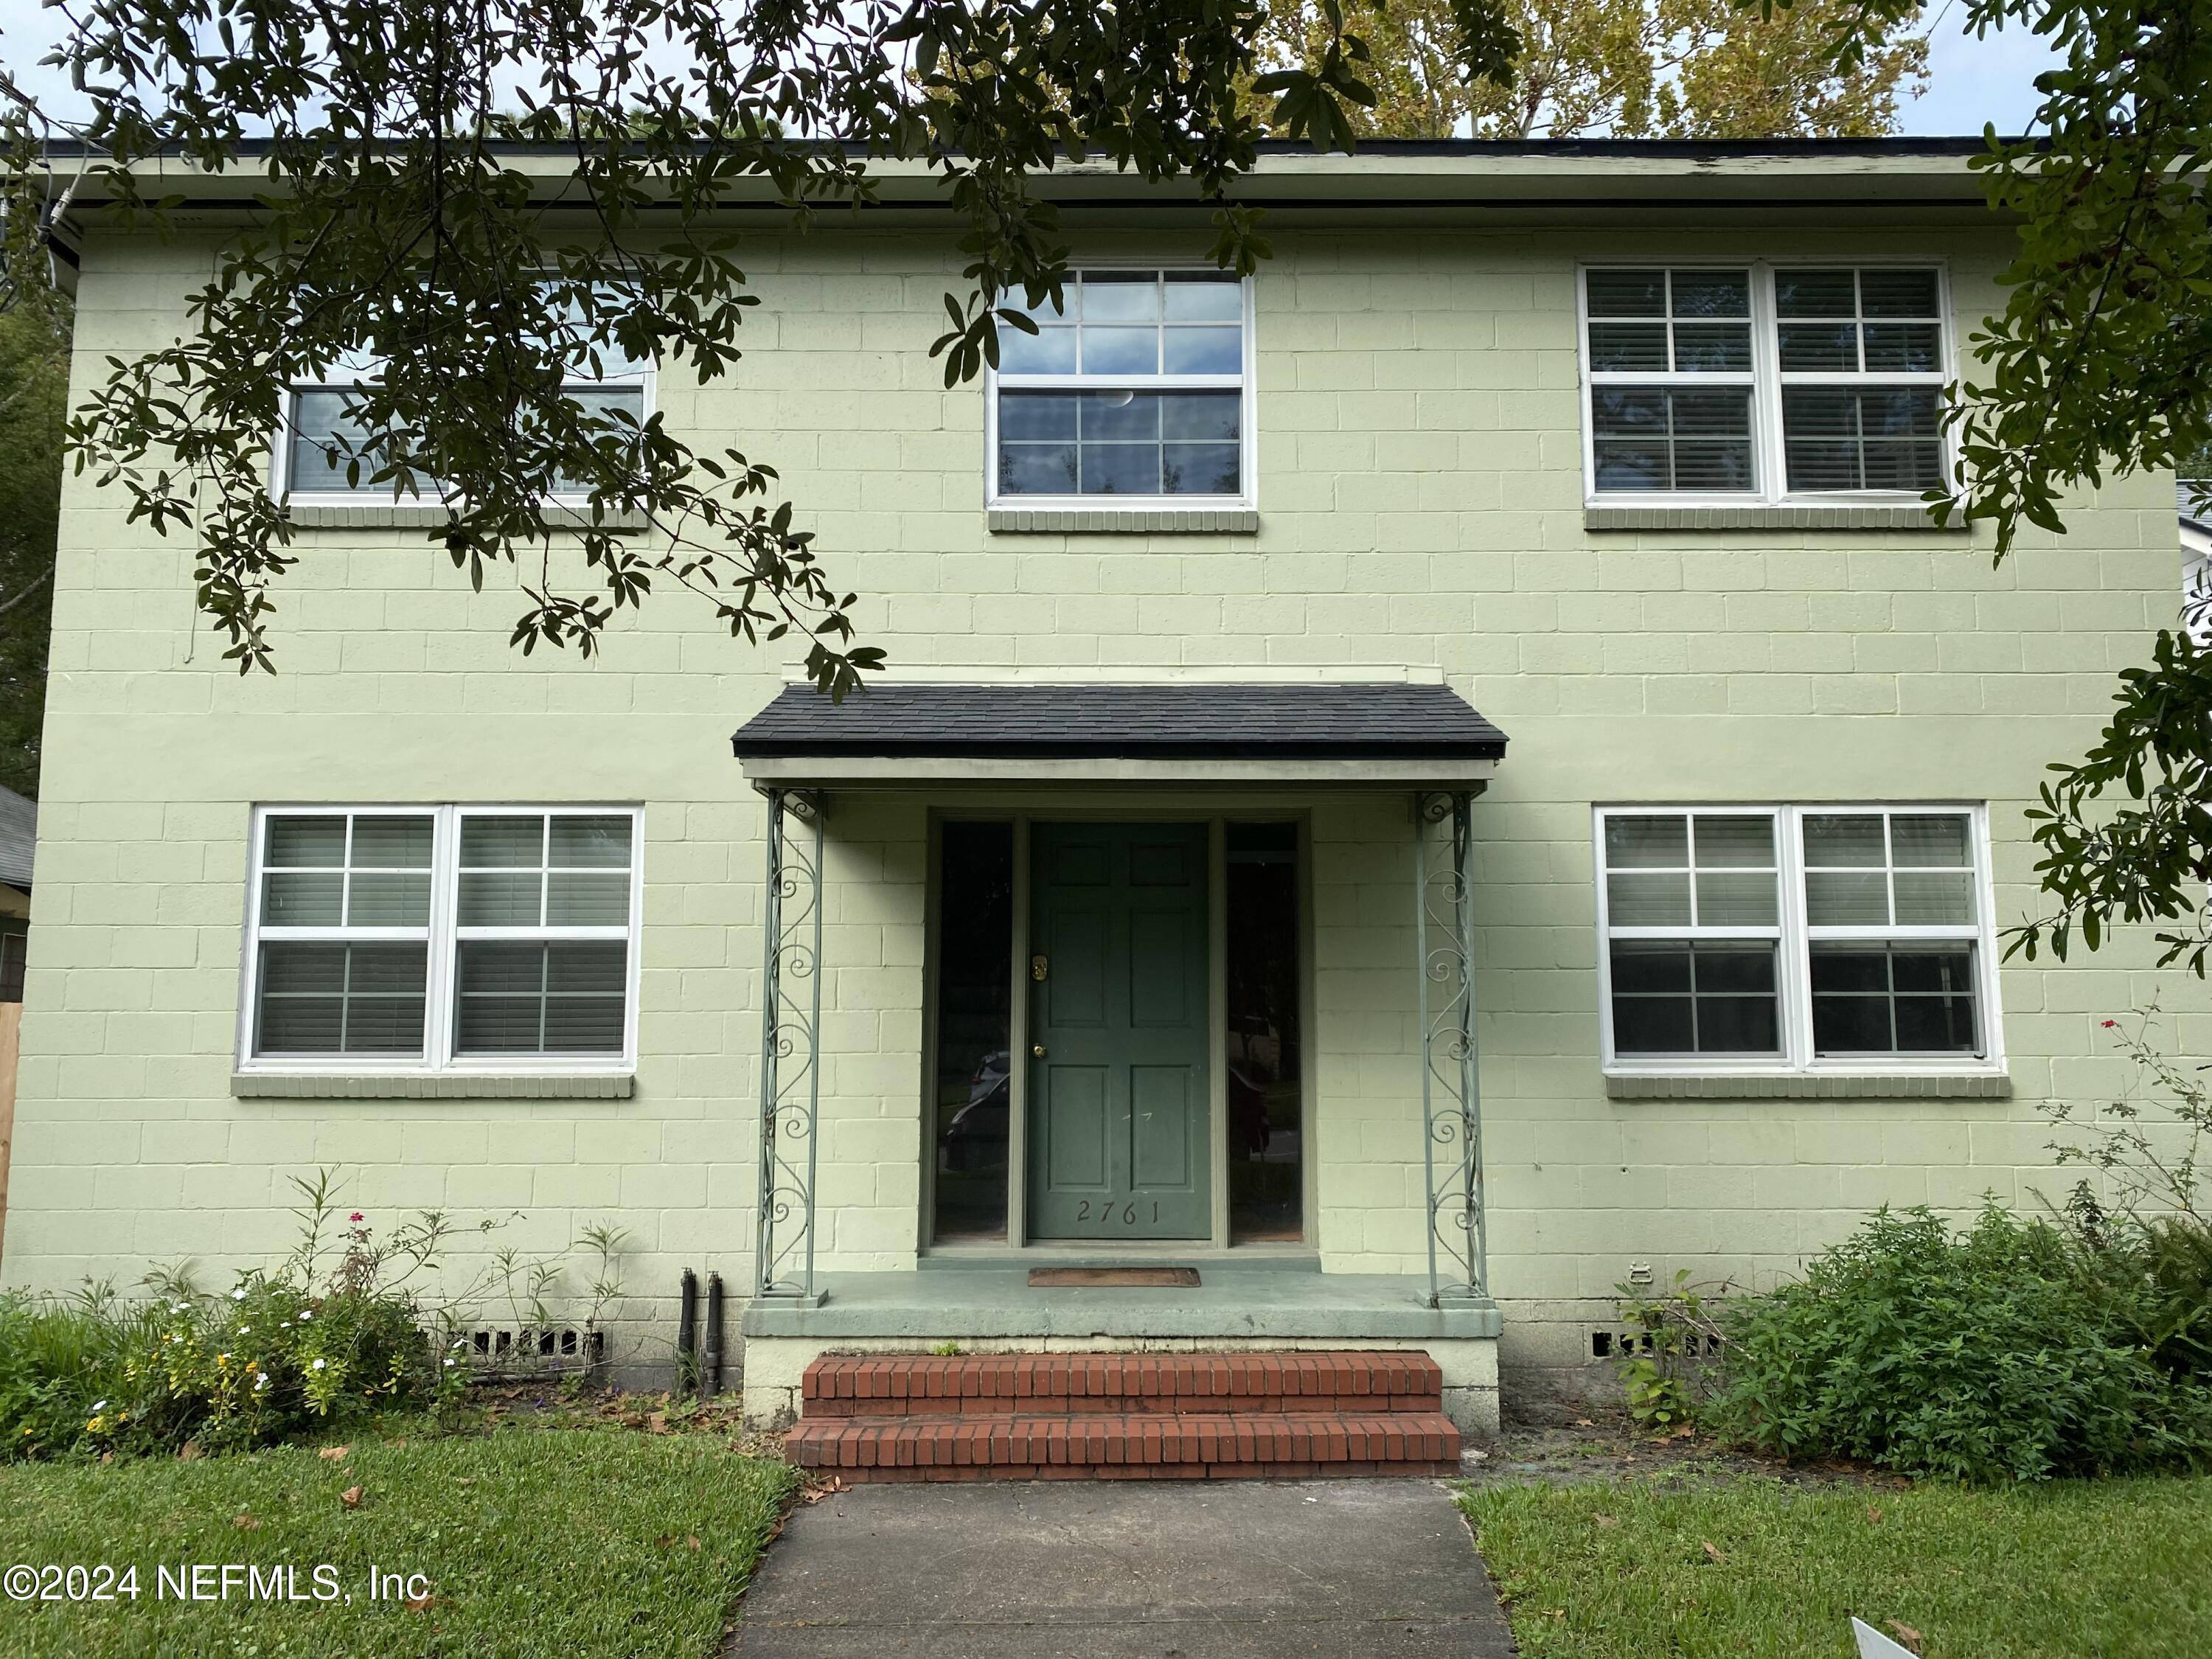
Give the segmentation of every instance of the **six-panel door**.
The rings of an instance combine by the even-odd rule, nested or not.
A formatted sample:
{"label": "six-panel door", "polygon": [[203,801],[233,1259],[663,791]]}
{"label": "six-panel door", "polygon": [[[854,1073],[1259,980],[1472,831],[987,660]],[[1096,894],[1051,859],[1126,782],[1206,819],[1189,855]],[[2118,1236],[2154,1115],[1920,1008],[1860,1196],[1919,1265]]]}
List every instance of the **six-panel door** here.
{"label": "six-panel door", "polygon": [[1038,1239],[1203,1238],[1210,1235],[1207,830],[1204,824],[1104,824],[1043,823],[1033,826],[1029,1233]]}

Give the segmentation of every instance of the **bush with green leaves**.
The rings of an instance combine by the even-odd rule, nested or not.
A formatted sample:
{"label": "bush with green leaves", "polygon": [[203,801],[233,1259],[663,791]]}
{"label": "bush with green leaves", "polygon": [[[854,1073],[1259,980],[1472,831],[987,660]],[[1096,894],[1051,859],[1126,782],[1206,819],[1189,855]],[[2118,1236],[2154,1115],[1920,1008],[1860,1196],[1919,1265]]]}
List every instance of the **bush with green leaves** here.
{"label": "bush with green leaves", "polygon": [[[483,1270],[456,1285],[441,1272],[455,1229],[443,1214],[428,1211],[380,1232],[358,1211],[340,1218],[331,1171],[295,1182],[302,1195],[301,1243],[275,1267],[242,1272],[227,1293],[202,1293],[180,1270],[148,1274],[148,1298],[129,1302],[102,1284],[64,1298],[0,1295],[0,1457],[240,1449],[333,1430],[393,1410],[444,1412],[458,1402],[473,1374],[473,1355],[458,1333],[464,1314],[504,1297],[506,1315],[526,1329],[544,1327],[563,1277],[560,1261],[494,1249]],[[582,1323],[592,1329],[620,1286],[611,1260],[620,1237],[599,1228],[581,1241],[599,1255]]]}
{"label": "bush with green leaves", "polygon": [[1921,1473],[1982,1482],[2212,1464],[2212,1375],[2170,1364],[2145,1338],[2160,1322],[2159,1285],[2116,1256],[2093,1271],[2078,1237],[2051,1222],[2019,1218],[1992,1204],[1963,1231],[1926,1208],[1875,1213],[1849,1238],[1817,1255],[1802,1279],[1732,1306],[1720,1375],[1703,1421],[1766,1452],[1787,1456],[1841,1455]]}
{"label": "bush with green leaves", "polygon": [[131,1356],[150,1346],[158,1316],[152,1307],[125,1308],[105,1286],[89,1286],[75,1295],[54,1299],[0,1293],[0,1457],[46,1456],[84,1443],[91,1419],[125,1398],[125,1367]]}

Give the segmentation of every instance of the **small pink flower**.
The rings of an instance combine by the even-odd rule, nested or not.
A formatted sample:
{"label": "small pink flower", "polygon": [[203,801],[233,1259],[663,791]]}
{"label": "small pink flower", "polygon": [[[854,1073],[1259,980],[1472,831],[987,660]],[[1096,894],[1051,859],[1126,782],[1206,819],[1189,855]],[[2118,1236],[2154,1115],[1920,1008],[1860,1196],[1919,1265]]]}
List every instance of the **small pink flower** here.
{"label": "small pink flower", "polygon": [[2106,1019],[2101,1022],[2103,1029],[2116,1029],[2118,1025],[2118,1021],[2112,1019]]}
{"label": "small pink flower", "polygon": [[355,1223],[359,1223],[364,1219],[362,1212],[356,1212],[350,1214],[349,1220]]}

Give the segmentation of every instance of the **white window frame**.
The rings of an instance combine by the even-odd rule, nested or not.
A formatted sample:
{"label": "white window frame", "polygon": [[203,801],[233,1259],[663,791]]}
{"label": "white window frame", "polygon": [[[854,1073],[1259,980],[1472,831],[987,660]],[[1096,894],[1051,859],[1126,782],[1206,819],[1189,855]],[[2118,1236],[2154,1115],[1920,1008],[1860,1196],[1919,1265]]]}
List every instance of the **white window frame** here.
{"label": "white window frame", "polygon": [[[1257,505],[1255,279],[1249,276],[1238,279],[1241,299],[1242,365],[1237,375],[1154,375],[1005,374],[987,365],[985,375],[985,471],[987,508],[1052,511],[1109,511],[1130,509],[1251,510]],[[1236,390],[1240,391],[1240,491],[1235,495],[1109,495],[1002,493],[1000,487],[999,404],[1001,391]],[[1112,258],[1072,260],[1071,274],[1204,269],[1203,260]],[[1017,293],[1010,301],[1018,307],[1024,296]]]}
{"label": "white window frame", "polygon": [[[267,488],[273,500],[300,507],[399,507],[442,504],[445,493],[430,487],[409,496],[374,490],[292,490],[289,483],[294,448],[298,443],[297,399],[302,392],[354,388],[375,382],[382,360],[358,352],[337,363],[319,380],[295,380],[284,388],[283,411],[270,445]],[[562,380],[563,393],[584,393],[634,386],[641,388],[640,427],[650,420],[657,409],[657,363],[648,362],[635,371],[594,379],[574,376]],[[588,492],[554,491],[543,499],[553,505],[578,506],[588,501]]]}
{"label": "white window frame", "polygon": [[[1940,389],[1958,379],[1958,336],[1948,264],[1936,258],[1855,256],[1773,258],[1672,258],[1662,256],[1584,262],[1576,270],[1577,345],[1585,506],[1618,507],[1918,505],[1923,497],[1917,490],[1790,491],[1781,394],[1784,386],[1927,386]],[[1748,384],[1752,389],[1753,489],[1747,491],[1599,491],[1596,488],[1593,391],[1598,386],[1656,386],[1713,388]],[[1780,270],[1926,270],[1936,276],[1941,369],[1920,373],[1780,372],[1774,278]],[[1723,373],[1612,371],[1598,374],[1590,368],[1588,278],[1593,270],[1748,270],[1749,274],[1752,371]],[[1939,431],[1941,464],[1947,483],[1958,477],[1952,432],[1947,423]]]}
{"label": "white window frame", "polygon": [[[1593,809],[1592,834],[1597,928],[1601,1067],[1607,1076],[1816,1075],[1911,1077],[2002,1074],[2005,1072],[1986,804],[1979,802],[1886,800],[1791,803],[1701,800],[1595,805]],[[1625,939],[1775,939],[1781,1052],[1776,1055],[1685,1054],[1678,1056],[1619,1056],[1614,1040],[1610,944],[1616,937]],[[1612,928],[1609,917],[1604,828],[1609,817],[1701,815],[1773,815],[1778,842],[1779,909],[1777,927],[1674,927]],[[1814,1053],[1809,945],[1825,940],[1961,940],[1974,945],[1976,1010],[1983,1051],[1978,1054],[1818,1056]],[[1808,927],[1802,825],[1808,817],[1881,811],[1967,816],[1977,920],[1971,925]]]}
{"label": "white window frame", "polygon": [[[316,802],[259,804],[252,810],[234,1064],[241,1073],[282,1075],[599,1075],[629,1073],[636,1064],[645,848],[643,809],[635,803],[363,804]],[[266,939],[335,939],[363,941],[425,939],[428,946],[423,1054],[394,1057],[372,1054],[258,1056],[254,1049],[258,1011],[260,945]],[[623,1036],[620,1054],[553,1053],[459,1056],[453,1054],[459,945],[473,939],[623,939],[626,944]],[[629,916],[621,927],[460,927],[457,921],[460,834],[465,818],[488,816],[627,817],[632,824]],[[287,816],[348,817],[428,816],[434,818],[430,911],[426,927],[281,928],[262,925],[267,819]]]}

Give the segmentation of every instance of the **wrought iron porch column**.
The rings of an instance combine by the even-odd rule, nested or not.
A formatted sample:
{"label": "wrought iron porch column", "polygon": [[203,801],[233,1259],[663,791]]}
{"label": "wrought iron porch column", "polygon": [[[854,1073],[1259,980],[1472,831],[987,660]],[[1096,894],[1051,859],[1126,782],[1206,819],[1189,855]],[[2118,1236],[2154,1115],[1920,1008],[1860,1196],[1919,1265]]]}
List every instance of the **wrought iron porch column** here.
{"label": "wrought iron porch column", "polygon": [[1471,791],[1418,794],[1414,803],[1414,860],[1430,1304],[1439,1308],[1488,1303],[1472,924]]}
{"label": "wrought iron porch column", "polygon": [[814,1285],[817,1153],[819,1097],[823,851],[823,801],[818,793],[764,787],[768,805],[766,880],[763,896],[759,1173],[756,1296],[817,1304],[823,1299]]}

